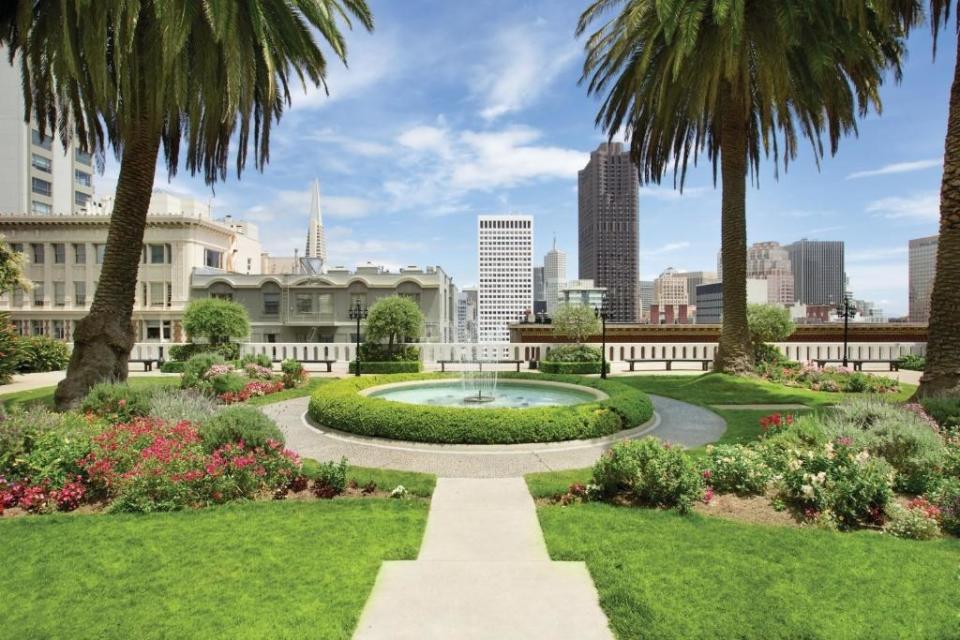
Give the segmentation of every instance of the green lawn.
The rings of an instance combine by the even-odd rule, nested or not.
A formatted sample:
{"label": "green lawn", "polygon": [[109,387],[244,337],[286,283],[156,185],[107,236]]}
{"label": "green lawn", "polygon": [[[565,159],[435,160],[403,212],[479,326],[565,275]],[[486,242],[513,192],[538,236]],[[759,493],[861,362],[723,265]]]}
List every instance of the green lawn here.
{"label": "green lawn", "polygon": [[[53,407],[53,400],[56,386],[48,386],[25,391],[0,394],[0,403],[9,408],[17,405],[38,403]],[[131,386],[177,386],[180,380],[179,376],[132,376],[127,379]]]}
{"label": "green lawn", "polygon": [[427,502],[370,499],[323,502],[252,503],[193,511],[142,516],[117,515],[27,517],[0,521],[5,556],[0,577],[0,639],[23,640],[31,638],[350,638],[382,561],[416,558],[428,512]]}
{"label": "green lawn", "polygon": [[920,542],[901,540],[870,532],[843,533],[742,524],[715,518],[644,509],[620,508],[593,503],[567,507],[541,507],[538,513],[552,559],[585,561],[597,586],[602,605],[618,638],[739,638],[743,639],[814,638],[960,638],[960,539]]}

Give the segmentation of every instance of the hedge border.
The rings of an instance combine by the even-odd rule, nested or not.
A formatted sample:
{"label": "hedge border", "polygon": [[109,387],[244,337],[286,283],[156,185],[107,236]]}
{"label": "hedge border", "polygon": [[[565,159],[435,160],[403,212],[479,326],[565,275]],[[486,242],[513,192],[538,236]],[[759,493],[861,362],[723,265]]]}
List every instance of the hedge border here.
{"label": "hedge border", "polygon": [[447,444],[512,444],[587,439],[605,436],[644,424],[653,416],[653,407],[647,395],[631,386],[614,381],[576,376],[520,373],[499,374],[504,379],[563,382],[597,389],[609,395],[608,399],[557,407],[478,409],[405,404],[361,395],[360,390],[396,382],[456,379],[456,374],[427,373],[361,377],[341,380],[322,386],[311,398],[307,415],[318,424],[349,433],[386,439]]}
{"label": "hedge border", "polygon": [[[565,374],[569,375],[598,374],[601,372],[601,361],[579,362],[551,361],[541,361],[539,365],[541,372],[548,374]],[[610,371],[610,363],[606,362],[606,369],[609,374]]]}
{"label": "hedge border", "polygon": [[[411,373],[419,373],[422,367],[420,359],[412,361],[361,361],[361,373],[365,375],[368,374],[388,374]],[[356,373],[356,360],[350,360],[348,368],[348,372],[352,374]]]}

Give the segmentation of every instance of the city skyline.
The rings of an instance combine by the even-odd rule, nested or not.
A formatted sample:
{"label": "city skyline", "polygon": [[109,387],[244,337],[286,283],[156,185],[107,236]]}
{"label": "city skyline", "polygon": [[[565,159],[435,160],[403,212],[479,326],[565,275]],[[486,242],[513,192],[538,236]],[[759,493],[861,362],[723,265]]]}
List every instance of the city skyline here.
{"label": "city skyline", "polygon": [[[517,212],[533,215],[537,223],[534,253],[542,256],[555,233],[571,264],[576,264],[576,174],[603,136],[592,125],[598,103],[577,86],[583,46],[571,36],[579,9],[534,1],[512,9],[510,21],[489,6],[446,5],[418,0],[415,12],[380,1],[372,4],[382,26],[374,36],[357,35],[352,41],[351,73],[332,64],[329,100],[319,92],[294,96],[294,107],[275,130],[270,164],[263,176],[249,171],[239,184],[232,176],[214,192],[215,215],[249,218],[266,229],[264,245],[274,255],[290,255],[302,244],[309,213],[309,183],[320,177],[331,264],[362,264],[370,260],[394,268],[410,263],[444,265],[460,287],[476,284],[472,231],[476,214]],[[896,315],[907,314],[907,240],[934,234],[950,64],[944,55],[931,64],[928,32],[919,29],[912,38],[902,86],[889,82],[883,87],[884,115],[861,122],[860,137],[842,140],[839,156],[823,160],[820,174],[805,151],[777,183],[768,162],[760,170],[761,188],[748,190],[749,242],[796,240],[803,237],[846,242],[850,288]],[[649,281],[669,265],[690,271],[711,270],[719,243],[719,191],[713,189],[710,171],[703,165],[691,173],[683,197],[666,184],[640,188],[640,276]],[[198,180],[181,174],[170,184],[160,175],[156,187],[211,198],[211,191]],[[98,196],[111,192],[117,164],[109,157],[105,175],[97,180]],[[941,49],[948,51],[956,37],[952,30],[942,33]],[[371,100],[375,95],[391,95],[390,100]]]}

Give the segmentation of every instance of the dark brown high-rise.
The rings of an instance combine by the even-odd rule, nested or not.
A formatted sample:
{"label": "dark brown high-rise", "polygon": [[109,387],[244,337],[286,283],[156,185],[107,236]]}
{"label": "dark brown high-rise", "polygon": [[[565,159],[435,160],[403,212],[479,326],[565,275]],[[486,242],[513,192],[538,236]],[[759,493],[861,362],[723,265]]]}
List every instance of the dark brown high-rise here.
{"label": "dark brown high-rise", "polygon": [[596,286],[607,288],[607,307],[614,322],[636,322],[639,278],[638,229],[638,183],[637,170],[620,143],[602,143],[592,154],[587,166],[579,172],[579,279],[593,279]]}

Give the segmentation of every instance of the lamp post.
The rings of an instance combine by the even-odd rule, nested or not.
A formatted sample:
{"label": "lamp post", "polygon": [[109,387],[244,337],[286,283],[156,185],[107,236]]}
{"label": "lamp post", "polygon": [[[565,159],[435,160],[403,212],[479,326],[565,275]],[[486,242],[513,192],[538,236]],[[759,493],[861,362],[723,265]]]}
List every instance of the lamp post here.
{"label": "lamp post", "polygon": [[844,367],[848,367],[848,346],[849,324],[850,318],[855,316],[857,310],[851,307],[851,303],[849,293],[844,293],[842,301],[838,306],[836,310],[838,317],[843,318],[844,324],[843,349],[843,354],[842,363]]}
{"label": "lamp post", "polygon": [[349,318],[356,321],[356,357],[355,376],[361,376],[361,362],[360,349],[361,337],[360,333],[361,329],[361,321],[367,318],[368,310],[357,301],[354,307],[350,308],[349,313]]}
{"label": "lamp post", "polygon": [[594,311],[597,318],[601,320],[602,330],[601,370],[601,379],[607,379],[606,356],[606,322],[610,315],[606,308],[604,299],[599,306],[595,306]]}

